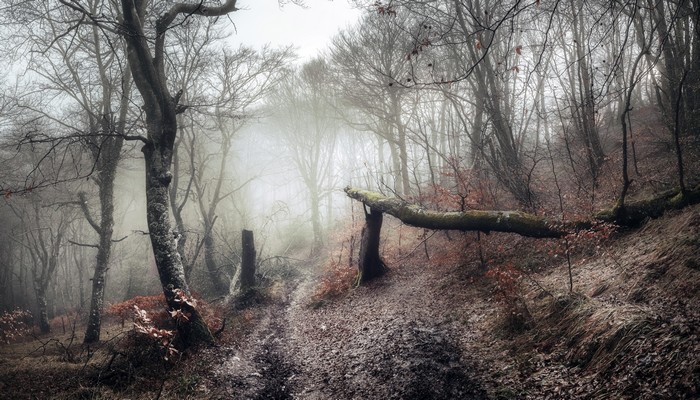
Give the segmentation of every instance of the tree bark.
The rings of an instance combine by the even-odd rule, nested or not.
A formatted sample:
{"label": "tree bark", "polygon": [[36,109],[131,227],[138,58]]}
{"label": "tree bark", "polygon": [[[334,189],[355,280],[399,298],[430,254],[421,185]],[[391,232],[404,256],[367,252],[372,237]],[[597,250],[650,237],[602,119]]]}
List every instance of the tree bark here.
{"label": "tree bark", "polygon": [[626,202],[622,214],[616,206],[600,211],[589,220],[565,222],[554,220],[518,211],[489,211],[473,210],[462,212],[439,212],[426,210],[419,206],[399,199],[386,197],[379,193],[348,187],[344,189],[348,196],[363,203],[372,209],[372,212],[385,213],[392,215],[408,225],[430,229],[491,232],[492,231],[514,233],[524,236],[539,238],[559,238],[577,230],[592,228],[594,221],[613,223],[628,227],[635,227],[650,218],[656,218],[662,215],[664,211],[681,208],[687,205],[700,203],[700,184],[683,196],[676,190],[667,191],[653,198]]}
{"label": "tree bark", "polygon": [[38,316],[39,320],[38,322],[41,334],[46,334],[51,332],[51,328],[49,323],[48,312],[48,305],[46,293],[46,289],[38,287],[35,290],[37,302],[38,312]]}
{"label": "tree bark", "polygon": [[216,295],[222,295],[228,293],[229,289],[229,283],[219,270],[219,266],[216,260],[216,249],[213,234],[213,223],[207,223],[205,220],[205,231],[203,240],[205,265],[210,278],[213,285],[213,289]]}
{"label": "tree bark", "polygon": [[152,246],[162,288],[169,308],[175,310],[182,310],[190,315],[189,322],[180,325],[177,330],[182,336],[183,342],[187,345],[195,344],[200,342],[213,343],[213,337],[197,308],[189,306],[178,298],[179,291],[190,297],[190,291],[185,279],[184,270],[180,256],[177,251],[176,238],[173,233],[170,219],[168,186],[170,182],[167,166],[170,162],[164,162],[161,158],[161,152],[146,144],[143,150],[146,162],[146,179],[147,219]]}
{"label": "tree bark", "polygon": [[320,212],[320,197],[316,186],[314,183],[312,190],[310,190],[311,194],[310,202],[311,210],[311,219],[313,235],[312,255],[318,254],[322,246],[323,241],[322,234],[322,230]]}
{"label": "tree bark", "polygon": [[383,219],[383,213],[378,209],[374,209],[371,205],[369,211],[365,213],[365,226],[363,226],[358,266],[359,272],[358,283],[363,283],[378,277],[384,274],[386,270],[386,266],[379,253],[380,235]]}
{"label": "tree bark", "polygon": [[[85,197],[81,193],[80,197],[81,207],[88,222],[99,235],[99,241],[94,272],[92,282],[91,302],[87,326],[84,338],[84,343],[93,343],[99,341],[101,332],[101,319],[103,310],[106,281],[106,277],[110,260],[114,227],[114,184],[124,141],[123,137],[117,136],[101,140],[101,145],[93,147],[93,158],[100,169],[97,176],[100,206],[100,221],[99,226],[94,222],[90,214]],[[112,122],[112,112],[107,99],[105,101],[105,110],[100,122],[102,132],[107,134],[114,130],[120,133],[124,133],[126,123],[131,76],[127,71],[123,80],[125,92],[121,95],[119,119],[115,127]],[[108,85],[105,78],[103,85]]]}
{"label": "tree bark", "polygon": [[247,230],[242,230],[242,258],[240,280],[241,278],[241,291],[245,292],[255,286],[256,249],[254,243],[254,236],[253,231]]}
{"label": "tree bark", "polygon": [[103,307],[107,273],[112,245],[112,241],[114,221],[114,212],[113,195],[114,179],[116,171],[116,164],[110,174],[100,173],[100,188],[101,222],[99,232],[99,243],[96,258],[96,262],[92,282],[92,292],[90,309],[87,326],[84,338],[84,343],[93,343],[99,341],[101,330],[101,319]]}
{"label": "tree bark", "polygon": [[183,174],[180,167],[180,145],[184,141],[182,136],[174,143],[173,156],[173,176],[170,188],[169,196],[171,208],[179,238],[177,245],[177,250],[181,257],[185,274],[186,280],[189,280],[195,260],[189,260],[186,251],[186,246],[189,235],[181,212],[189,199],[194,175],[192,161],[190,158],[190,177],[186,189],[182,195],[178,194],[180,190],[179,183],[180,178]]}
{"label": "tree bark", "polygon": [[178,125],[176,116],[187,108],[178,104],[182,91],[174,96],[170,94],[167,82],[165,44],[166,34],[178,15],[199,15],[209,17],[225,15],[236,10],[236,0],[227,0],[218,6],[204,6],[200,3],[173,3],[167,11],[157,18],[153,48],[144,29],[148,2],[133,0],[121,0],[123,36],[127,44],[128,63],[136,86],[144,102],[143,108],[146,119],[147,136],[143,150],[146,167],[146,199],[149,233],[163,291],[169,308],[183,311],[189,315],[189,321],[177,327],[185,346],[203,342],[212,343],[214,339],[198,310],[178,297],[191,295],[185,279],[183,264],[177,249],[177,238],[172,229],[170,218],[169,188],[172,178],[171,168]]}
{"label": "tree bark", "polygon": [[212,343],[214,338],[198,310],[180,297],[190,295],[181,258],[177,251],[177,234],[172,230],[170,219],[169,187],[172,176],[171,168],[177,130],[177,114],[187,109],[179,104],[182,91],[173,96],[168,88],[165,64],[168,60],[165,41],[168,30],[179,15],[212,17],[224,15],[236,11],[236,0],[227,0],[217,6],[204,6],[200,3],[189,3],[175,2],[156,19],[154,40],[150,40],[151,35],[146,34],[144,22],[148,19],[146,13],[149,2],[141,0],[121,0],[122,21],[120,30],[126,42],[129,66],[136,86],[144,103],[142,108],[146,117],[147,138],[142,138],[145,144],[142,149],[146,163],[146,209],[149,233],[163,292],[170,309],[183,311],[189,315],[189,321],[177,327],[185,346],[203,342]]}

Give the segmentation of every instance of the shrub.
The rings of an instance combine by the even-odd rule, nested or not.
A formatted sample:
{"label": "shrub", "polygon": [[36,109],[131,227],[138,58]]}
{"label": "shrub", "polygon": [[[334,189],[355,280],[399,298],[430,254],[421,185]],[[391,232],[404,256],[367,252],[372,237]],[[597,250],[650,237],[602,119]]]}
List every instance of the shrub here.
{"label": "shrub", "polygon": [[7,343],[17,340],[30,334],[31,333],[32,319],[32,314],[28,310],[16,309],[16,310],[3,312],[0,316],[0,342]]}
{"label": "shrub", "polygon": [[119,321],[123,327],[126,321],[132,318],[134,311],[134,307],[146,311],[153,316],[157,315],[156,319],[161,323],[167,316],[165,312],[166,308],[166,301],[164,295],[160,294],[161,295],[147,296],[137,296],[122,302],[109,305],[105,312],[105,316],[113,318]]}
{"label": "shrub", "polygon": [[[133,318],[134,332],[144,335],[150,339],[152,343],[156,345],[166,361],[171,359],[175,355],[179,354],[173,343],[176,333],[175,329],[163,329],[159,328],[155,325],[148,312],[135,305],[133,306],[134,320]],[[187,319],[188,318],[178,311],[178,317]]]}
{"label": "shrub", "polygon": [[324,268],[324,273],[321,277],[320,282],[317,286],[312,299],[315,303],[327,299],[335,298],[349,291],[357,280],[358,270],[344,263],[339,263],[332,260]]}
{"label": "shrub", "polygon": [[134,332],[149,338],[152,344],[156,346],[163,358],[167,361],[180,353],[175,345],[177,337],[177,329],[178,325],[189,322],[191,315],[187,310],[192,310],[198,307],[198,301],[192,296],[187,294],[180,289],[175,289],[174,293],[175,295],[174,302],[182,304],[181,309],[171,309],[167,311],[165,319],[161,321],[162,312],[155,312],[155,318],[152,313],[139,307],[136,303],[132,305],[133,315]]}
{"label": "shrub", "polygon": [[491,268],[486,274],[487,277],[492,279],[494,283],[494,288],[493,290],[495,298],[501,305],[503,314],[500,323],[500,327],[504,333],[519,333],[532,328],[533,319],[525,303],[524,297],[521,290],[520,285],[522,274],[511,262]]}

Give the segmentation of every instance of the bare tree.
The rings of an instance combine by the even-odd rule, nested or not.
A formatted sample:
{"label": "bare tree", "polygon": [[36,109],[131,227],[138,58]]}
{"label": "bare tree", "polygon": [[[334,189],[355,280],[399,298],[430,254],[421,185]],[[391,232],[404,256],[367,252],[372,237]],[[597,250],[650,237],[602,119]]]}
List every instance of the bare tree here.
{"label": "bare tree", "polygon": [[217,260],[214,230],[214,226],[217,220],[217,210],[221,202],[238,191],[246,182],[236,182],[234,178],[227,174],[230,158],[237,133],[254,119],[258,113],[254,105],[268,95],[279,81],[291,56],[291,49],[275,50],[266,47],[259,52],[247,47],[241,47],[235,51],[225,50],[212,60],[209,82],[213,106],[211,111],[213,124],[202,123],[201,128],[204,133],[210,132],[211,141],[221,150],[216,153],[204,148],[208,143],[200,143],[199,148],[190,148],[189,152],[195,152],[193,160],[196,167],[193,179],[199,213],[202,221],[202,236],[205,265],[216,294],[228,294],[230,277],[224,274]]}
{"label": "bare tree", "polygon": [[213,45],[224,37],[215,19],[202,20],[191,19],[179,29],[172,32],[177,43],[170,56],[172,63],[181,67],[173,70],[175,84],[183,90],[181,101],[186,104],[198,105],[197,109],[204,109],[197,113],[183,113],[178,115],[180,134],[175,141],[172,167],[173,177],[170,187],[170,202],[178,236],[177,249],[181,257],[186,278],[188,282],[203,244],[201,237],[191,243],[190,239],[192,231],[185,223],[186,206],[193,196],[194,182],[196,173],[195,150],[205,140],[196,140],[202,137],[202,112],[214,102],[206,95],[208,85],[204,84],[209,78],[214,57]]}
{"label": "bare tree", "polygon": [[[60,107],[42,102],[28,102],[20,98],[17,103],[19,108],[32,110],[42,118],[53,122],[56,129],[52,134],[39,136],[29,130],[22,140],[27,145],[41,141],[58,143],[69,142],[85,149],[92,161],[90,182],[96,184],[98,195],[97,213],[89,204],[88,194],[82,190],[75,200],[82,210],[85,218],[98,236],[98,243],[90,246],[97,249],[92,285],[91,303],[84,342],[91,343],[99,340],[106,274],[110,260],[114,222],[114,184],[125,138],[128,138],[127,124],[131,91],[131,76],[123,60],[123,42],[118,34],[103,29],[97,24],[90,24],[81,29],[70,30],[69,10],[53,8],[52,2],[42,2],[37,10],[35,4],[20,3],[11,8],[9,12],[14,15],[37,13],[34,17],[16,25],[17,31],[23,34],[22,42],[34,55],[29,62],[28,69],[42,78],[43,95],[50,91],[55,98],[62,99]],[[102,0],[89,0],[82,5],[93,14],[106,5]]]}
{"label": "bare tree", "polygon": [[313,238],[312,253],[316,253],[322,245],[323,232],[321,214],[321,204],[324,199],[328,202],[334,186],[333,163],[339,124],[332,101],[333,94],[328,83],[331,78],[329,67],[324,59],[315,59],[303,65],[294,75],[290,75],[281,88],[270,101],[269,107],[273,110],[274,125],[280,132],[280,138],[290,153],[291,159],[302,179],[308,195]]}
{"label": "bare tree", "polygon": [[15,198],[8,200],[11,208],[17,217],[22,223],[21,239],[17,238],[16,242],[25,248],[29,256],[29,263],[38,312],[38,324],[42,333],[49,333],[51,329],[49,323],[49,304],[47,299],[49,287],[58,269],[60,255],[64,248],[65,240],[65,234],[74,217],[73,213],[67,212],[61,206],[48,201],[37,194],[31,194],[29,198]]}
{"label": "bare tree", "polygon": [[[143,151],[146,163],[147,217],[151,241],[165,297],[171,309],[184,311],[190,314],[189,321],[179,327],[185,343],[211,342],[213,338],[199,311],[188,302],[182,299],[182,292],[186,296],[190,295],[181,260],[177,250],[176,238],[171,227],[170,217],[169,188],[172,178],[171,166],[175,140],[177,136],[177,115],[187,108],[180,103],[181,91],[172,96],[167,83],[165,41],[168,31],[180,20],[196,16],[214,17],[224,15],[237,10],[235,0],[227,0],[224,4],[208,6],[202,3],[177,3],[161,5],[167,7],[162,11],[148,9],[147,1],[131,0],[121,0],[121,7],[123,32],[127,44],[129,65],[136,85],[144,103],[147,136],[144,141]],[[156,22],[150,26],[154,40],[153,47],[147,38],[147,27],[144,23],[149,15],[148,10],[156,14]]]}
{"label": "bare tree", "polygon": [[141,137],[144,144],[142,151],[145,157],[147,217],[150,238],[163,290],[170,309],[184,312],[190,318],[185,322],[181,323],[178,328],[184,343],[211,342],[213,338],[200,313],[188,299],[190,295],[181,258],[177,251],[177,239],[170,221],[169,187],[172,180],[172,166],[174,147],[178,134],[178,122],[177,115],[189,108],[180,102],[183,92],[182,88],[173,95],[168,84],[166,39],[170,30],[174,29],[190,18],[203,17],[214,18],[236,11],[236,0],[229,0],[218,4],[173,2],[152,2],[141,0],[121,0],[113,11],[113,17],[94,13],[80,0],[59,0],[63,6],[72,10],[80,25],[90,26],[96,24],[103,29],[119,33],[124,39],[127,49],[127,62],[143,104],[142,109],[144,114],[146,135]]}
{"label": "bare tree", "polygon": [[336,71],[335,80],[342,102],[357,113],[346,113],[345,120],[356,129],[373,133],[388,145],[391,156],[391,173],[393,180],[393,191],[400,195],[405,195],[411,192],[408,149],[407,148],[407,124],[405,110],[407,92],[411,90],[405,86],[406,81],[411,79],[410,69],[411,65],[406,56],[412,46],[411,38],[405,32],[400,25],[382,15],[371,14],[364,17],[358,25],[347,31],[341,32],[333,40],[331,52],[331,61]]}

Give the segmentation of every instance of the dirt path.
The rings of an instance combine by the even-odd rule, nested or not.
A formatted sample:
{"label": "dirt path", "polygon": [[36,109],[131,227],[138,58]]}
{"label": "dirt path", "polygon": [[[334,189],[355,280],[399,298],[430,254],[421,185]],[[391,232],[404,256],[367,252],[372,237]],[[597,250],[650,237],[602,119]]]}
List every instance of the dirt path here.
{"label": "dirt path", "polygon": [[314,285],[312,277],[305,277],[285,284],[283,295],[268,308],[256,328],[239,348],[218,349],[222,367],[216,369],[217,391],[213,398],[258,399],[448,399],[481,399],[486,397],[484,391],[470,378],[473,365],[460,351],[457,338],[444,315],[435,315],[432,295],[424,275],[405,276],[411,271],[398,271],[374,285],[353,291],[346,300],[315,309],[308,306],[309,297]]}
{"label": "dirt path", "polygon": [[293,399],[289,380],[295,376],[296,367],[291,363],[286,346],[289,341],[288,324],[291,294],[299,287],[301,280],[286,283],[277,290],[278,294],[270,305],[263,310],[263,315],[253,331],[248,334],[245,342],[235,347],[224,347],[212,350],[214,358],[219,360],[220,365],[214,368],[214,377],[216,389],[212,397],[218,399]]}

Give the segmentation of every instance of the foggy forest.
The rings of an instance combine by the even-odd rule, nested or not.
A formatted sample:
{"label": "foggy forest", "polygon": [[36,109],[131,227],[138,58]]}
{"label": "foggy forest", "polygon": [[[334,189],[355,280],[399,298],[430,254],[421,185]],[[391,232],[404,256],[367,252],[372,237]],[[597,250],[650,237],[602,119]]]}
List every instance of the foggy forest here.
{"label": "foggy forest", "polygon": [[[0,206],[0,399],[700,399],[700,0],[278,0],[252,1],[220,0],[0,0]],[[289,31],[289,43],[252,44],[245,40],[275,28],[263,12],[254,10],[270,2],[284,14],[324,6],[357,16],[350,24],[338,23],[319,50],[300,48]],[[312,27],[340,15],[295,23]]]}

